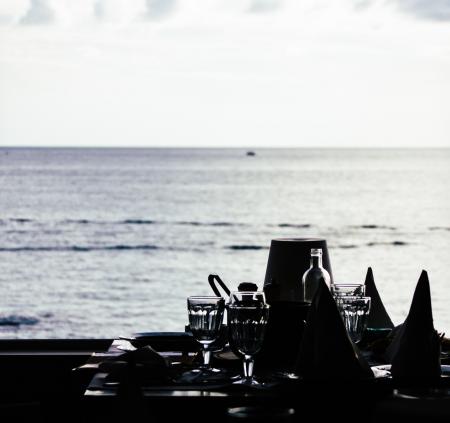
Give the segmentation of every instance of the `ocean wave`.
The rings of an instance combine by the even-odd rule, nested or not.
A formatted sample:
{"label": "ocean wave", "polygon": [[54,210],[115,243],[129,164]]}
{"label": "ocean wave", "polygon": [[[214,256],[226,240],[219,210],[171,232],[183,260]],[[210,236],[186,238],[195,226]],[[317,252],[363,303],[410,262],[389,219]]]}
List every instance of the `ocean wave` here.
{"label": "ocean wave", "polygon": [[[365,245],[370,247],[382,245],[397,246],[405,246],[410,244],[410,243],[402,241],[398,241],[386,242],[381,241],[379,242],[369,242],[363,245]],[[361,245],[353,244],[343,244],[339,245],[332,245],[328,248],[333,249],[353,249],[361,247]]]}
{"label": "ocean wave", "polygon": [[285,223],[282,223],[278,224],[278,227],[283,228],[309,228],[313,226],[310,224],[295,224]]}
{"label": "ocean wave", "polygon": [[[210,222],[190,221],[180,221],[176,222],[173,222],[178,225],[199,226],[208,226],[223,227],[241,226],[245,225],[242,223],[222,222]],[[171,222],[167,222],[165,223],[169,223]]]}
{"label": "ocean wave", "polygon": [[382,229],[395,230],[398,228],[391,226],[382,225],[368,224],[364,224],[362,225],[355,225],[351,226],[352,228],[363,229]]}
{"label": "ocean wave", "polygon": [[268,249],[270,248],[266,246],[254,245],[231,245],[224,248],[234,250],[257,250]]}
{"label": "ocean wave", "polygon": [[432,231],[442,230],[445,231],[450,231],[450,227],[440,226],[435,226],[433,227],[429,227],[428,229]]}
{"label": "ocean wave", "polygon": [[231,226],[244,226],[244,224],[242,223],[223,222],[222,222],[213,222],[205,225],[214,226],[228,227]]}
{"label": "ocean wave", "polygon": [[372,247],[373,246],[383,245],[402,246],[409,245],[409,243],[402,241],[393,241],[391,242],[370,242],[365,245]]}
{"label": "ocean wave", "polygon": [[7,219],[0,219],[0,224],[5,224],[8,222],[21,223],[25,223],[32,222],[32,219],[24,218],[11,218]]}
{"label": "ocean wave", "polygon": [[[159,224],[197,226],[231,227],[234,226],[245,226],[245,223],[221,221],[213,222],[191,221],[177,221],[173,222],[167,221],[157,221],[149,219],[138,219],[110,220],[112,221],[104,220],[80,219],[66,219],[52,222],[58,224],[68,224],[91,225],[148,225]],[[0,219],[0,224],[5,224],[8,222],[16,222],[20,223],[33,222],[39,222],[36,220],[25,218],[17,219],[12,218],[8,219]]]}
{"label": "ocean wave", "polygon": [[150,225],[156,223],[156,222],[152,220],[140,219],[128,219],[118,223],[137,225]]}
{"label": "ocean wave", "polygon": [[101,251],[140,250],[156,250],[161,248],[153,244],[132,245],[128,245],[118,244],[120,245],[102,246],[80,246],[76,245],[72,246],[42,246],[4,247],[0,247],[0,252],[63,252],[67,251],[78,252]]}
{"label": "ocean wave", "polygon": [[[160,221],[149,219],[135,219],[133,218],[121,220],[106,220],[84,219],[66,219],[54,221],[40,221],[35,219],[25,218],[11,218],[7,219],[0,219],[0,224],[7,224],[8,222],[25,223],[31,222],[44,223],[53,223],[57,225],[73,224],[78,225],[153,225],[157,224],[164,225],[176,225],[200,227],[238,227],[249,226],[249,223],[224,221],[214,221],[210,222],[206,221]],[[293,223],[285,223],[273,224],[267,223],[266,226],[275,226],[281,228],[294,228],[301,229],[310,228],[314,225],[307,223],[301,224]],[[372,225],[362,225],[363,228],[368,228]]]}
{"label": "ocean wave", "polygon": [[244,225],[242,223],[222,222],[211,222],[189,221],[177,221],[173,222],[167,221],[158,221],[147,219],[128,219],[117,221],[104,221],[86,220],[82,219],[80,220],[66,220],[65,222],[71,223],[86,224],[113,224],[122,225],[120,224],[129,225],[144,225],[165,224],[195,226],[214,226],[221,227],[240,226]]}
{"label": "ocean wave", "polygon": [[112,246],[100,247],[97,249],[104,250],[156,250],[161,248],[157,246],[150,244],[145,244],[141,245],[116,245]]}
{"label": "ocean wave", "polygon": [[11,314],[13,315],[1,316],[0,317],[0,326],[12,326],[31,325],[35,325],[39,323],[39,319],[33,317]]}
{"label": "ocean wave", "polygon": [[[62,224],[73,224],[88,225],[92,225],[123,224],[132,225],[147,224],[151,224],[158,223],[154,221],[146,219],[128,219],[117,221],[98,220],[84,219],[66,219],[53,222],[51,223]],[[26,218],[10,218],[8,219],[0,219],[0,223],[5,224],[8,222],[24,223],[33,222],[40,222],[37,220]]]}
{"label": "ocean wave", "polygon": [[144,225],[155,224],[156,222],[152,220],[144,219],[128,219],[117,221],[108,221],[81,219],[67,219],[63,221],[63,223],[80,224],[87,225],[91,224],[104,225],[116,224],[135,225]]}
{"label": "ocean wave", "polygon": [[3,233],[7,234],[26,234],[30,232],[29,230],[25,229],[11,229],[3,231],[5,232]]}

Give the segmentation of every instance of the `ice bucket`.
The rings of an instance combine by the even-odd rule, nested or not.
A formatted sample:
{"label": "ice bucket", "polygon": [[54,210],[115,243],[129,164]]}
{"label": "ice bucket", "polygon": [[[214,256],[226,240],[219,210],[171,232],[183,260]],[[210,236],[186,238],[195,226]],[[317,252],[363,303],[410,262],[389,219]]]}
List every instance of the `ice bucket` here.
{"label": "ice bucket", "polygon": [[299,302],[303,301],[303,296],[301,283],[302,277],[305,272],[310,266],[310,251],[313,247],[322,249],[323,255],[323,266],[329,273],[333,283],[333,279],[327,245],[325,239],[313,238],[280,238],[272,240],[266,270],[264,285],[264,290],[267,302],[270,304],[280,301],[286,302]]}

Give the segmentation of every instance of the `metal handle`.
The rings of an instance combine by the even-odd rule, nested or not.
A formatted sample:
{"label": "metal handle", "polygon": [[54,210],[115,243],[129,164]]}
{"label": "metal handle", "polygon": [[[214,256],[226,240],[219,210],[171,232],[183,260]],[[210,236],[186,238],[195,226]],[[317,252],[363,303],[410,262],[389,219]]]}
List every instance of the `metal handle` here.
{"label": "metal handle", "polygon": [[222,289],[229,298],[230,294],[230,290],[228,288],[218,275],[214,274],[209,274],[208,279],[209,284],[217,297],[223,297],[216,284],[217,283]]}

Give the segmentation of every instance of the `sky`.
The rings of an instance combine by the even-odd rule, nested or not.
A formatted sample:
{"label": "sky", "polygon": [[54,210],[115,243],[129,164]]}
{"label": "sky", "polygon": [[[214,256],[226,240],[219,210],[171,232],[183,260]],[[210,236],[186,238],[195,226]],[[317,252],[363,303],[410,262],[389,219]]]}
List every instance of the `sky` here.
{"label": "sky", "polygon": [[450,147],[450,0],[4,0],[0,0],[0,146],[64,146],[247,147]]}

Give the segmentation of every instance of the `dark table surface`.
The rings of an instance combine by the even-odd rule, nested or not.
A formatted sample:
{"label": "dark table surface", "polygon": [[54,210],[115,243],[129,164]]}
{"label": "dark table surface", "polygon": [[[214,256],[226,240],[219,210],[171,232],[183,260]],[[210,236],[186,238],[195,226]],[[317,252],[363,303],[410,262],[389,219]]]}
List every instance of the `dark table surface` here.
{"label": "dark table surface", "polygon": [[[182,414],[185,421],[194,421],[199,412],[206,415],[214,416],[214,422],[227,421],[227,408],[241,406],[263,407],[267,412],[263,421],[270,421],[270,410],[285,408],[294,408],[297,417],[293,421],[310,417],[316,419],[327,416],[332,412],[334,421],[348,421],[349,414],[373,422],[397,422],[405,419],[409,421],[450,422],[450,377],[446,375],[438,389],[398,388],[389,376],[369,381],[350,383],[338,381],[307,383],[288,381],[274,388],[260,389],[237,389],[231,386],[177,385],[153,384],[149,386],[140,386],[135,395],[124,398],[119,393],[119,386],[113,383],[104,385],[109,374],[98,367],[104,360],[117,358],[126,351],[135,349],[127,340],[114,340],[108,350],[103,353],[94,353],[79,371],[90,375],[90,380],[84,393],[83,402],[87,413],[96,421],[118,417],[148,417],[157,422],[164,421]],[[173,362],[181,361],[181,351],[160,351],[161,355]],[[254,373],[258,374],[257,362]]]}

